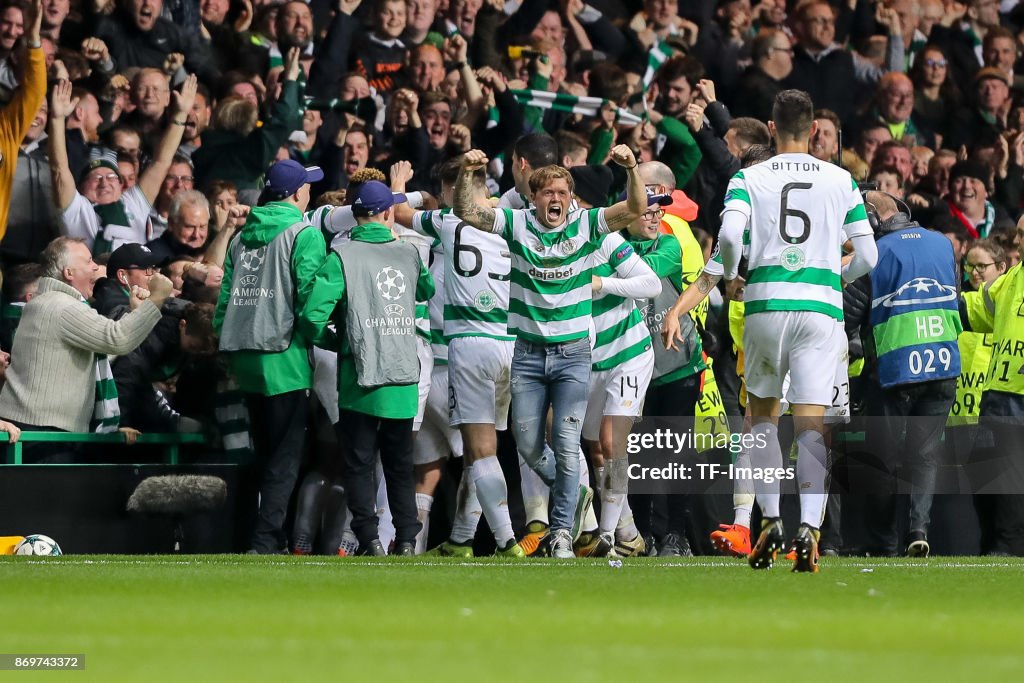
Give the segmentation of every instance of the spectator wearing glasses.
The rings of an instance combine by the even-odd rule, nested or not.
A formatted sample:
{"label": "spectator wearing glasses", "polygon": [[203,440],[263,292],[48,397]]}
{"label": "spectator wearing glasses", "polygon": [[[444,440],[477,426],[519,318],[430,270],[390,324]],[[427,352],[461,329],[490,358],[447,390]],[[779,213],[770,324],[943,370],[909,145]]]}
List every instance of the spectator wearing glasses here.
{"label": "spectator wearing glasses", "polygon": [[189,159],[179,154],[176,154],[162,183],[150,214],[154,235],[160,235],[169,227],[169,213],[173,199],[182,192],[194,189],[194,182],[193,167]]}
{"label": "spectator wearing glasses", "polygon": [[946,55],[942,49],[935,45],[927,45],[922,49],[914,63],[910,75],[915,87],[914,119],[921,128],[934,136],[938,144],[948,138],[951,119],[959,108],[962,99],[960,90],[953,78]]}
{"label": "spectator wearing glasses", "polygon": [[[874,86],[886,71],[835,43],[836,27],[834,8],[825,0],[814,0],[797,9],[794,31],[797,41],[792,72],[786,80],[786,87],[804,90],[810,95],[816,107],[829,109],[835,112],[844,124],[849,124],[853,118],[859,93],[857,86]],[[880,8],[878,17],[888,30],[889,39],[886,62],[889,70],[902,71],[904,58],[902,31],[898,16],[894,10]]]}
{"label": "spectator wearing glasses", "polygon": [[777,93],[783,89],[782,82],[792,73],[794,51],[789,37],[782,30],[771,30],[761,33],[752,43],[752,56],[754,63],[741,75],[729,104],[730,112],[737,117],[750,117],[765,122],[771,118],[772,107]]}
{"label": "spectator wearing glasses", "polygon": [[864,128],[870,123],[882,123],[889,131],[893,139],[901,142],[907,146],[923,145],[929,147],[934,147],[934,136],[919,124],[914,113],[915,99],[914,83],[910,77],[902,73],[892,72],[883,76],[879,82],[873,106],[859,122],[858,129]]}
{"label": "spectator wearing glasses", "polygon": [[148,247],[140,244],[129,243],[121,246],[111,254],[106,267],[107,276],[96,281],[93,293],[94,308],[102,315],[113,320],[118,320],[129,311],[130,298],[133,287],[146,288],[150,277],[157,272],[163,260]]}
{"label": "spectator wearing glasses", "polygon": [[79,178],[78,188],[69,165],[64,133],[66,117],[74,110],[76,102],[71,98],[71,84],[63,80],[54,88],[50,110],[50,156],[55,198],[60,212],[62,234],[83,239],[95,255],[108,253],[125,243],[144,243],[153,237],[148,215],[170,167],[184,128],[185,114],[191,110],[197,86],[196,78],[192,76],[186,80],[181,93],[175,93],[174,115],[162,138],[153,162],[142,172],[136,186],[125,191],[115,155],[109,150],[99,149]]}

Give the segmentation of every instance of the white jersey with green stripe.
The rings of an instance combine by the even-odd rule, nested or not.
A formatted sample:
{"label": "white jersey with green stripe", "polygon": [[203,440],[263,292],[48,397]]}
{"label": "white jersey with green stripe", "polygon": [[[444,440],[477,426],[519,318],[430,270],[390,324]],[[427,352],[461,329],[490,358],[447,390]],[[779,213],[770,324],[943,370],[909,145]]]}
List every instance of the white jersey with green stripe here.
{"label": "white jersey with green stripe", "polygon": [[[635,304],[635,300],[602,291],[594,294],[592,307],[593,329],[592,371],[610,370],[649,351],[653,345],[648,328],[641,313]],[[603,235],[596,253],[593,274],[602,278],[629,277],[643,266],[643,260],[623,238],[618,232]]]}
{"label": "white jersey with green stripe", "polygon": [[444,306],[444,335],[447,340],[463,336],[482,336],[503,340],[514,340],[507,329],[509,300],[510,256],[509,248],[500,236],[480,231],[466,224],[447,208],[439,211],[419,211],[414,214],[413,229],[440,240],[444,256],[445,279]]}
{"label": "white jersey with green stripe", "polygon": [[[428,267],[430,262],[430,252],[433,239],[418,232],[413,231],[396,224],[392,228],[398,238],[411,244],[416,247],[423,264]],[[429,306],[429,301],[416,301],[416,334],[429,342],[431,337],[430,331]]]}
{"label": "white jersey with green stripe", "polygon": [[434,281],[435,287],[435,293],[428,303],[428,311],[430,330],[430,343],[434,359],[434,365],[448,365],[448,351],[447,342],[444,336],[445,270],[444,256],[440,241],[435,239],[430,252],[430,261],[428,269]]}
{"label": "white jersey with green stripe", "polygon": [[538,221],[533,210],[500,209],[496,211],[493,232],[501,235],[509,246],[512,262],[508,325],[509,333],[527,341],[543,344],[563,343],[588,337],[592,310],[592,269],[601,234],[610,232],[604,217],[605,208],[570,212],[566,224],[556,229],[547,228]]}
{"label": "white jersey with green stripe", "polygon": [[845,240],[871,232],[860,193],[850,174],[842,168],[803,153],[785,153],[742,170],[730,179],[723,214],[734,210],[745,216],[749,233],[748,272],[744,294],[746,315],[769,311],[812,311],[842,320],[841,247]]}

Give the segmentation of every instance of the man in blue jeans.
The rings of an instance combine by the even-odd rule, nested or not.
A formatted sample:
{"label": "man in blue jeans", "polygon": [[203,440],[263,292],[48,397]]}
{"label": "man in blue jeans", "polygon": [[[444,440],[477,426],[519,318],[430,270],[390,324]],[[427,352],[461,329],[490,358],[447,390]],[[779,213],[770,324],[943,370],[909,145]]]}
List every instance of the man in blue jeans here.
{"label": "man in blue jeans", "polygon": [[[455,188],[454,213],[470,226],[501,235],[508,243],[512,259],[508,330],[517,337],[512,366],[512,412],[518,453],[551,488],[550,532],[546,542],[554,558],[573,558],[573,536],[578,534],[580,517],[593,496],[589,488],[579,484],[578,451],[590,380],[591,356],[589,334],[593,290],[626,295],[629,280],[594,278],[592,273],[594,259],[602,234],[627,227],[647,209],[646,191],[631,150],[623,144],[612,149],[611,159],[628,170],[627,199],[610,207],[570,212],[574,182],[566,169],[552,165],[535,170],[528,180],[535,208],[523,210],[496,209],[474,202],[473,173],[487,164],[487,156],[477,149],[466,153]],[[545,427],[549,406],[553,414],[551,434],[554,461],[544,455]],[[620,247],[623,258],[633,251],[627,243]]]}

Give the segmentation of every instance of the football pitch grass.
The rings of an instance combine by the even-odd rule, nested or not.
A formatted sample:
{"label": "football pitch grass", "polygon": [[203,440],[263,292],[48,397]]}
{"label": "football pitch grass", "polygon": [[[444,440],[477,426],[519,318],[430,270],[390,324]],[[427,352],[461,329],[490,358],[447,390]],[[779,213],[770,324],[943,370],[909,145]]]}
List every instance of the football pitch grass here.
{"label": "football pitch grass", "polygon": [[500,681],[699,681],[763,679],[823,681],[1018,681],[1024,679],[1024,560],[997,558],[933,558],[926,560],[825,559],[819,575],[793,575],[784,561],[768,572],[753,572],[744,561],[723,558],[625,559],[619,569],[605,560],[454,561],[423,558],[366,559],[223,556],[184,557],[68,556],[61,558],[0,558],[0,589],[6,625],[0,630],[0,653],[85,655],[85,670],[58,672],[0,672],[0,680],[151,681]]}

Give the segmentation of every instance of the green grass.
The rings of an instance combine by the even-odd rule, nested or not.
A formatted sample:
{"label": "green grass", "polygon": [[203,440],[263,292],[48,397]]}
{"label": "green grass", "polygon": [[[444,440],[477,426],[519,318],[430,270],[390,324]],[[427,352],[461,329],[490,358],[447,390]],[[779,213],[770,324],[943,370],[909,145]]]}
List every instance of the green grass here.
{"label": "green grass", "polygon": [[1024,560],[937,558],[925,561],[826,560],[819,575],[793,575],[784,564],[769,572],[753,572],[743,561],[709,558],[669,561],[635,559],[616,569],[604,561],[502,563],[487,559],[464,563],[418,559],[368,560],[277,557],[70,557],[58,558],[0,558],[0,601],[7,621],[0,631],[0,653],[85,653],[85,671],[56,673],[0,672],[0,680],[151,681],[498,681],[655,680],[678,681],[781,679],[835,682],[1020,680],[1024,659],[1019,637],[1024,627]]}

